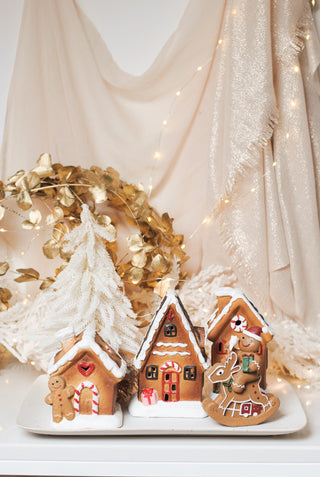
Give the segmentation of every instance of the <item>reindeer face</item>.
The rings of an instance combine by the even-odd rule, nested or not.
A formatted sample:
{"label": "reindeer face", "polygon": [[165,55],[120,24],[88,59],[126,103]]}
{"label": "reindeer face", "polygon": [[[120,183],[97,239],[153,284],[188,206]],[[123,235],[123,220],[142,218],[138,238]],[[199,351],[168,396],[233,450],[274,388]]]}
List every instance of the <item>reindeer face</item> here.
{"label": "reindeer face", "polygon": [[226,380],[225,377],[226,369],[224,366],[220,365],[217,365],[213,367],[213,371],[212,372],[208,377],[208,378],[212,383],[216,383],[225,381]]}
{"label": "reindeer face", "polygon": [[224,363],[219,363],[214,365],[211,372],[208,377],[208,378],[212,383],[216,383],[228,381],[233,374],[241,370],[241,366],[236,365],[237,360],[237,356],[235,352],[232,352],[228,358]]}

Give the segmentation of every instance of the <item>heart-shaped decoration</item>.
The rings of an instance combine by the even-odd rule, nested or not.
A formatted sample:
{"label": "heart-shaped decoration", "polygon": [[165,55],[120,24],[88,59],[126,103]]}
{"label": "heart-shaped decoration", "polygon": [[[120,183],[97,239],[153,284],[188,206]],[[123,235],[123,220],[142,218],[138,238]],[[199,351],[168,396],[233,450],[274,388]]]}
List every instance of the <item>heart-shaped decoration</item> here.
{"label": "heart-shaped decoration", "polygon": [[94,363],[90,362],[80,361],[77,366],[79,371],[82,375],[87,377],[88,376],[94,371],[95,367]]}

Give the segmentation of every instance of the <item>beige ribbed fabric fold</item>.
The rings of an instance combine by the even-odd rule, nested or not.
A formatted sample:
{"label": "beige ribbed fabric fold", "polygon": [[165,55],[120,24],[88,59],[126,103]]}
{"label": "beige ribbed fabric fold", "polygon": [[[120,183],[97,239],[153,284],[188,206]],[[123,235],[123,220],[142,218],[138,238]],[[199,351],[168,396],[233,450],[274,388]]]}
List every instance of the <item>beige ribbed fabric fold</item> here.
{"label": "beige ribbed fabric fold", "polygon": [[[114,166],[124,179],[153,187],[150,202],[160,211],[168,211],[175,219],[175,230],[185,234],[190,270],[196,272],[214,263],[232,266],[242,287],[257,303],[262,311],[291,317],[306,325],[316,326],[320,319],[319,155],[320,106],[315,72],[319,64],[320,52],[307,0],[269,0],[191,0],[176,31],[168,41],[148,71],[140,77],[133,77],[119,69],[97,31],[74,1],[68,0],[26,0],[15,67],[11,85],[1,159],[1,174],[4,179],[19,169],[31,169],[41,152],[51,152],[54,161],[87,167],[93,164],[103,167]],[[213,210],[215,216],[208,226],[201,225],[203,220]],[[152,158],[157,150],[161,156],[160,161]]]}

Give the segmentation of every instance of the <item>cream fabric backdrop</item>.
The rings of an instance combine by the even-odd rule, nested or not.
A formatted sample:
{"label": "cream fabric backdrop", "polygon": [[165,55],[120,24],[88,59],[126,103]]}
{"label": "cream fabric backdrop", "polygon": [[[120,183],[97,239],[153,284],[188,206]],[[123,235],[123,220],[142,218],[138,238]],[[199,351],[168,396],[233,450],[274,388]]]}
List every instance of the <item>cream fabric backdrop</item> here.
{"label": "cream fabric backdrop", "polygon": [[[166,211],[175,218],[175,231],[185,233],[190,271],[197,272],[212,264],[231,265],[242,287],[263,311],[285,321],[286,316],[305,326],[319,328],[320,296],[319,172],[320,146],[319,136],[320,120],[319,85],[315,73],[320,61],[320,50],[308,1],[244,0],[191,0],[178,27],[147,72],[138,78],[125,73],[118,67],[97,31],[73,0],[26,0],[14,72],[11,84],[1,160],[1,176],[6,177],[20,168],[31,169],[41,152],[51,152],[54,161],[88,167],[92,164],[115,167],[125,180],[152,185],[151,203],[161,212]],[[286,322],[283,339],[291,333],[290,322]],[[201,222],[210,214],[211,222],[205,226]],[[153,159],[156,151],[160,152],[160,159]]]}

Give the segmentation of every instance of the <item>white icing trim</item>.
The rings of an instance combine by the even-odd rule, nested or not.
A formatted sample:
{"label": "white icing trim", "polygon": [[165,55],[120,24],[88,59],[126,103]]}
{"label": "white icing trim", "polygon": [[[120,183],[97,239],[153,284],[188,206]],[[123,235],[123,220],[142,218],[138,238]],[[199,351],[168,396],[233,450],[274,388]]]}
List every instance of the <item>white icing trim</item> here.
{"label": "white icing trim", "polygon": [[54,357],[50,362],[48,372],[49,375],[55,372],[62,366],[73,360],[80,350],[89,349],[95,353],[101,360],[105,368],[113,374],[117,378],[121,378],[125,376],[127,368],[125,361],[118,355],[121,360],[121,366],[119,367],[117,363],[113,361],[109,354],[102,349],[95,341],[95,330],[89,326],[83,333],[82,339],[78,342],[66,353],[61,357],[61,359],[54,363]]}
{"label": "white icing trim", "polygon": [[244,334],[261,342],[262,342],[262,337],[247,330],[244,330],[243,333]]}
{"label": "white icing trim", "polygon": [[156,346],[161,347],[159,346],[172,347],[180,347],[184,348],[188,346],[187,343],[168,343],[162,342],[158,342],[157,341]]}
{"label": "white icing trim", "polygon": [[163,356],[168,355],[172,356],[176,355],[185,356],[192,354],[190,352],[186,352],[172,351],[166,351],[162,352],[158,351],[153,351],[152,354],[155,355]]}
{"label": "white icing trim", "polygon": [[209,364],[204,357],[196,339],[192,330],[189,320],[186,316],[185,312],[181,306],[177,296],[173,290],[169,290],[167,293],[165,298],[156,313],[150,326],[146,336],[137,354],[134,359],[133,363],[136,369],[141,369],[143,361],[146,359],[146,354],[150,347],[156,333],[168,308],[171,304],[175,305],[177,311],[181,318],[182,323],[189,335],[190,340],[201,364],[206,370],[209,366]]}
{"label": "white icing trim", "polygon": [[214,329],[217,324],[229,311],[233,303],[238,299],[242,299],[247,305],[257,318],[261,324],[263,329],[265,330],[264,333],[269,332],[273,337],[274,332],[257,310],[253,306],[249,300],[244,294],[241,290],[227,287],[221,287],[214,292],[217,297],[224,297],[222,296],[230,297],[230,300],[220,313],[220,314],[215,317],[213,321],[209,320],[210,325],[208,329],[208,334]]}

